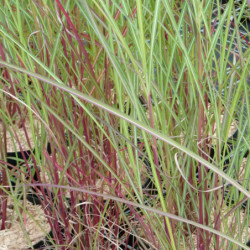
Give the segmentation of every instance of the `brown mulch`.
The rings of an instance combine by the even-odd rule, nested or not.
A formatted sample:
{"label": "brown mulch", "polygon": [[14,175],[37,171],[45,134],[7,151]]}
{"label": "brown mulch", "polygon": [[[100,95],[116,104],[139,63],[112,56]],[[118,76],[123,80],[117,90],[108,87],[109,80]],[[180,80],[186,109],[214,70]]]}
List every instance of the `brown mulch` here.
{"label": "brown mulch", "polygon": [[[44,239],[45,235],[49,233],[51,229],[50,228],[43,210],[40,205],[34,205],[28,201],[24,205],[22,200],[20,203],[15,205],[12,199],[8,197],[7,219],[5,224],[7,229],[3,230],[0,230],[0,250],[6,249],[10,250],[27,249],[32,244],[33,245],[40,241]],[[22,210],[21,203],[25,208],[22,214]],[[0,225],[3,223],[0,217]],[[1,198],[0,203],[4,200]],[[28,244],[29,240],[31,244]]]}

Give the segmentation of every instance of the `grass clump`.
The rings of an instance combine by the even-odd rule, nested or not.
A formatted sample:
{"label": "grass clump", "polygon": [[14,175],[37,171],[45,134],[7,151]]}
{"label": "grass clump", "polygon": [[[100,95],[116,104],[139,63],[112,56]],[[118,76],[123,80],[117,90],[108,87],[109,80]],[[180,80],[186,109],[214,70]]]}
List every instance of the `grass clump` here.
{"label": "grass clump", "polygon": [[[25,202],[31,192],[44,211],[51,229],[48,242],[56,247],[78,249],[185,249],[189,248],[208,249],[235,249],[239,246],[246,247],[249,224],[249,161],[248,157],[249,143],[249,18],[247,1],[242,1],[240,10],[232,0],[225,4],[218,1],[169,1],[165,0],[147,1],[90,1],[86,0],[62,1],[5,1],[0,8],[0,50],[1,80],[0,85],[1,107],[0,117],[2,128],[0,137],[1,157],[1,196],[7,195],[13,197],[16,203]],[[5,229],[7,200],[1,203],[2,214],[1,229]],[[8,135],[13,145],[14,154],[9,158]]]}

